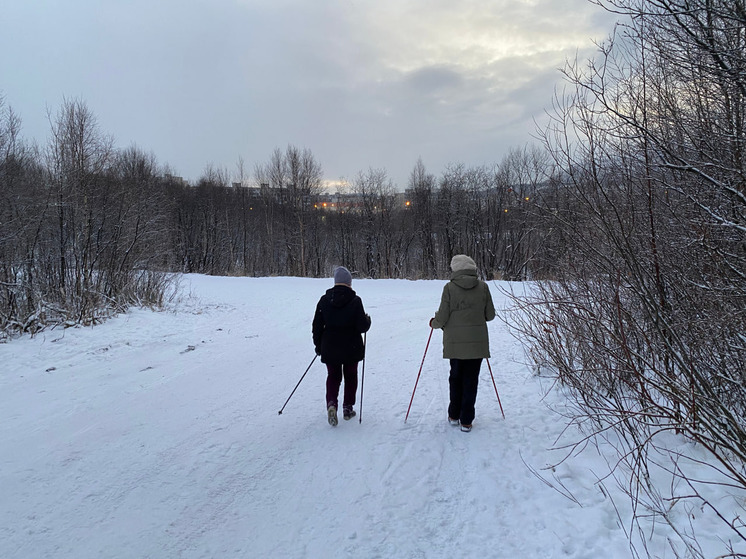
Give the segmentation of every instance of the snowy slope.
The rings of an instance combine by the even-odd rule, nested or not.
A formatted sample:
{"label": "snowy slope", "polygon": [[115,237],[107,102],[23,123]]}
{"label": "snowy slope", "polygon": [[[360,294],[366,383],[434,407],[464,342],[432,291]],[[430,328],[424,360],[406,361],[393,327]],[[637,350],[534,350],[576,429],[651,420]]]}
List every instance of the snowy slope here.
{"label": "snowy slope", "polygon": [[[466,434],[446,424],[448,363],[442,359],[441,332],[434,333],[407,423],[403,422],[429,333],[428,321],[438,306],[443,281],[355,280],[354,285],[374,323],[368,337],[362,416],[332,429],[326,422],[324,404],[325,369],[317,360],[281,415],[277,413],[313,357],[310,326],[316,302],[332,281],[289,278],[218,278],[188,275],[183,282],[187,296],[175,311],[157,313],[138,309],[96,327],[49,331],[0,346],[0,557],[5,558],[255,558],[440,558],[469,557],[520,558],[589,558],[631,556],[618,516],[625,515],[623,496],[618,498],[619,513],[597,482],[604,460],[593,450],[550,471],[542,470],[562,455],[550,450],[565,426],[547,404],[561,404],[521,362],[524,354],[499,320],[490,323],[492,366],[506,416],[502,418],[487,367],[483,367],[474,430]],[[530,469],[563,481],[580,503],[574,503],[541,481]],[[672,557],[663,535],[655,534],[648,545],[660,557]],[[491,290],[498,308],[506,304],[495,283]]]}

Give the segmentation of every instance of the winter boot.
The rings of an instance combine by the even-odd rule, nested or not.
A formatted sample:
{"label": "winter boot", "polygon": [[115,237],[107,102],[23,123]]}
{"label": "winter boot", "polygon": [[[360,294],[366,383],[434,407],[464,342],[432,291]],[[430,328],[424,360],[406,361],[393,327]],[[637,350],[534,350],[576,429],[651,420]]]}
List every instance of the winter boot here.
{"label": "winter boot", "polygon": [[461,431],[464,432],[469,432],[472,430],[472,426],[471,424],[467,425],[465,424],[461,424]]}
{"label": "winter boot", "polygon": [[328,421],[329,425],[334,426],[332,427],[337,426],[338,422],[337,413],[337,409],[334,405],[330,405],[327,410],[328,414]]}
{"label": "winter boot", "polygon": [[356,416],[356,412],[351,408],[353,407],[343,407],[343,417],[346,421]]}
{"label": "winter boot", "polygon": [[449,416],[448,419],[449,425],[453,426],[457,426],[461,423],[460,422],[458,419],[454,419]]}

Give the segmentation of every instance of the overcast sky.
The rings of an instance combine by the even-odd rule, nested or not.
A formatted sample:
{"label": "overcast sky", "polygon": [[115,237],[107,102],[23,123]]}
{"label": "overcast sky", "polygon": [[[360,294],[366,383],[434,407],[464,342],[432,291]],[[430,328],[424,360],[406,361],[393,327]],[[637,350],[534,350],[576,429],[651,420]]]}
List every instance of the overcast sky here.
{"label": "overcast sky", "polygon": [[532,141],[533,124],[551,104],[554,89],[561,81],[559,69],[567,58],[587,58],[595,49],[592,41],[608,37],[613,21],[608,13],[584,0],[7,0],[0,16],[0,93],[23,121],[23,137],[45,144],[49,134],[48,109],[55,115],[64,98],[83,100],[96,117],[102,131],[113,136],[119,148],[135,144],[189,180],[196,181],[208,164],[235,173],[240,156],[249,170],[268,160],[273,150],[291,145],[310,149],[323,168],[326,180],[353,179],[362,170],[383,168],[402,190],[419,156],[429,172],[439,175],[451,162],[475,165],[497,163],[509,149]]}

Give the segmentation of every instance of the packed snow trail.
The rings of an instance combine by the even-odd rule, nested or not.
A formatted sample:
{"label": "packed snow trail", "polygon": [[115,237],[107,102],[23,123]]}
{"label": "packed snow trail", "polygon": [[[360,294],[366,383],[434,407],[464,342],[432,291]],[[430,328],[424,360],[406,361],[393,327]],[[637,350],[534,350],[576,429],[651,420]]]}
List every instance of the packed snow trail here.
{"label": "packed snow trail", "polygon": [[[317,360],[281,415],[277,413],[313,357],[311,325],[315,304],[331,281],[288,278],[218,278],[187,275],[184,280],[185,298],[175,311],[156,313],[139,309],[95,327],[58,330],[0,345],[0,557],[8,559],[61,558],[292,558],[347,557],[360,559],[482,557],[499,558],[572,558],[629,557],[629,547],[614,506],[596,482],[600,458],[589,452],[544,474],[567,485],[582,506],[561,495],[533,474],[559,459],[551,449],[565,425],[548,407],[541,381],[524,366],[522,350],[499,319],[490,323],[492,366],[506,417],[502,418],[487,367],[483,366],[473,432],[464,434],[446,422],[448,363],[442,359],[441,331],[434,333],[407,423],[404,419],[429,332],[428,321],[438,306],[443,281],[354,280],[353,285],[372,318],[365,369],[363,420],[343,421],[334,429],[327,424],[324,401],[325,368]],[[498,312],[506,302],[494,283],[490,285]],[[665,556],[665,542],[660,538],[650,542]]]}

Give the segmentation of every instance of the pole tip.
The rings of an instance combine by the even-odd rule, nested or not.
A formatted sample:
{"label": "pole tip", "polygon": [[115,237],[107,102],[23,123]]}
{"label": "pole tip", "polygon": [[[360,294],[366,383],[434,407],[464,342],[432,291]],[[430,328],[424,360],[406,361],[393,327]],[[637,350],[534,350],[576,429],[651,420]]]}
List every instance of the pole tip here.
{"label": "pole tip", "polygon": [[280,410],[279,412],[278,410],[278,415],[281,415],[282,414],[282,410]]}

